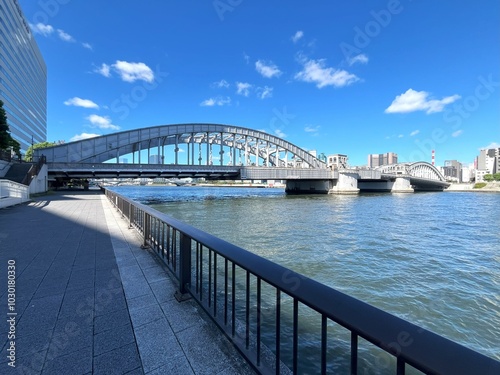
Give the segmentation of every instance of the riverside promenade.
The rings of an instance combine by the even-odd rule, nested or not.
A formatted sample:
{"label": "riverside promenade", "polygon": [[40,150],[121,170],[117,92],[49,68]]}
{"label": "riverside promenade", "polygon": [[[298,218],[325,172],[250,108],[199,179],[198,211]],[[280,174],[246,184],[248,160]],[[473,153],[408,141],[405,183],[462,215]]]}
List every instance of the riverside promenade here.
{"label": "riverside promenade", "polygon": [[26,204],[0,209],[0,374],[218,374],[225,375],[254,373],[227,339],[192,301],[179,303],[174,297],[175,286],[168,273],[149,251],[140,248],[141,240],[135,230],[130,229],[102,193],[95,191],[55,192]]}

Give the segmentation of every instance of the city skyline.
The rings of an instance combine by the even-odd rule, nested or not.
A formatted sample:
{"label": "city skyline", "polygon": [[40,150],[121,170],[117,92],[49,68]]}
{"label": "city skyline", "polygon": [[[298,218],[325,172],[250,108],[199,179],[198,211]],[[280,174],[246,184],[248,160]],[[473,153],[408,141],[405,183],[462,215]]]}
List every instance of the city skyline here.
{"label": "city skyline", "polygon": [[47,64],[48,76],[48,141],[68,141],[92,136],[164,124],[199,122],[232,124],[267,132],[319,154],[347,154],[351,165],[365,165],[367,155],[390,152],[398,153],[399,161],[431,161],[431,149],[436,151],[436,165],[443,165],[445,160],[455,159],[471,164],[482,148],[495,148],[500,144],[499,75],[500,35],[494,32],[500,22],[500,3],[490,0],[478,5],[468,1],[459,8],[454,1],[380,1],[368,4],[359,1],[311,6],[298,1],[279,6],[266,3],[218,0],[202,4],[187,2],[171,4],[148,2],[127,4],[111,2],[33,2],[19,1]]}

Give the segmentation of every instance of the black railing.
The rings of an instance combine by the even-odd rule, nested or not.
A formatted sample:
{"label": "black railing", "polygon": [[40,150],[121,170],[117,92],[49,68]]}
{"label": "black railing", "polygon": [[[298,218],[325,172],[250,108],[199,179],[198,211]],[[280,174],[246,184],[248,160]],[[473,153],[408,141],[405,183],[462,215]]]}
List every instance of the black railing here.
{"label": "black railing", "polygon": [[[111,190],[106,190],[106,195],[127,221],[143,235],[144,246],[152,248],[179,281],[178,300],[191,296],[195,299],[255,369],[260,373],[340,373],[361,374],[367,369],[377,368],[376,373],[395,373],[399,375],[416,369],[429,374],[500,374],[500,362],[472,350],[290,270],[148,207],[124,197]],[[304,323],[304,314],[313,318]]]}

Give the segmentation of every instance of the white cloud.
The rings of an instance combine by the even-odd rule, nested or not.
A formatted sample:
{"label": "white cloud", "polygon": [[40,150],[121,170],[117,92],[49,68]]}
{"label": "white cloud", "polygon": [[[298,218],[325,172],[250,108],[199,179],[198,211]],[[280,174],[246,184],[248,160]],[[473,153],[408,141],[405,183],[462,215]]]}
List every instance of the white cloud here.
{"label": "white cloud", "polygon": [[403,134],[399,134],[398,137],[398,138],[402,138],[405,136]]}
{"label": "white cloud", "polygon": [[35,24],[30,24],[30,26],[32,30],[35,34],[40,34],[44,36],[47,36],[53,33],[54,32],[54,28],[50,25],[46,25],[42,23],[39,23]]}
{"label": "white cloud", "polygon": [[249,64],[250,62],[250,56],[245,53],[243,53],[243,57],[246,63]]}
{"label": "white cloud", "polygon": [[278,129],[277,128],[274,132],[275,135],[280,138],[285,138],[286,136],[286,135],[282,130]]}
{"label": "white cloud", "polygon": [[360,54],[358,55],[357,55],[348,59],[348,63],[350,66],[357,63],[366,64],[367,64],[369,60],[367,56],[364,54]]}
{"label": "white cloud", "polygon": [[225,105],[230,104],[231,100],[229,97],[225,97],[217,96],[219,97],[210,98],[205,100],[201,103],[199,104],[202,106],[221,106]]}
{"label": "white cloud", "polygon": [[414,136],[420,133],[420,130],[414,130],[416,131],[412,131],[410,134],[410,136]]}
{"label": "white cloud", "polygon": [[101,136],[99,134],[89,133],[81,133],[81,134],[73,136],[70,140],[70,142],[77,141],[90,138]]}
{"label": "white cloud", "polygon": [[60,29],[57,30],[59,38],[64,41],[69,42],[75,42],[75,40],[72,36]]}
{"label": "white cloud", "polygon": [[452,133],[452,137],[456,137],[460,136],[463,132],[463,130],[458,130]]}
{"label": "white cloud", "polygon": [[211,86],[215,88],[227,88],[231,85],[225,80],[223,79],[217,82],[214,82]]}
{"label": "white cloud", "polygon": [[319,131],[320,127],[321,126],[309,126],[309,125],[304,128],[305,133],[306,132],[311,133],[317,133]]}
{"label": "white cloud", "polygon": [[64,104],[68,106],[75,106],[87,108],[92,108],[99,109],[98,105],[92,101],[87,99],[82,99],[78,97],[74,97],[65,101]]}
{"label": "white cloud", "polygon": [[91,44],[84,42],[83,41],[82,46],[85,48],[91,50],[93,50],[93,48]]}
{"label": "white cloud", "polygon": [[435,99],[429,99],[429,93],[422,91],[417,91],[410,89],[404,93],[397,96],[391,104],[385,111],[385,113],[407,113],[417,111],[424,111],[428,114],[442,111],[446,105],[452,103],[461,97],[458,95],[449,96],[439,100]]}
{"label": "white cloud", "polygon": [[257,88],[257,94],[260,99],[263,99],[272,97],[273,88],[272,87],[264,86],[263,88],[261,87]]}
{"label": "white cloud", "polygon": [[255,64],[256,70],[263,76],[267,78],[277,77],[281,75],[282,73],[278,67],[274,63],[270,62],[267,63],[261,60],[258,60]]}
{"label": "white cloud", "polygon": [[294,43],[298,42],[304,35],[303,31],[300,30],[296,32],[292,37],[293,38],[291,38]]}
{"label": "white cloud", "polygon": [[500,143],[496,142],[493,142],[488,145],[484,147],[479,148],[479,150],[492,149],[500,148]]}
{"label": "white cloud", "polygon": [[246,97],[248,97],[250,92],[249,90],[252,86],[251,84],[247,83],[240,82],[236,82],[237,92],[238,95],[242,95]]}
{"label": "white cloud", "polygon": [[148,82],[152,82],[154,79],[154,74],[152,70],[145,64],[141,62],[137,63],[118,60],[112,66],[115,70],[120,76],[123,81],[129,82],[133,82],[137,80],[142,80]]}
{"label": "white cloud", "polygon": [[110,119],[106,116],[101,116],[93,114],[93,115],[88,116],[87,118],[91,123],[93,127],[98,127],[96,128],[102,129],[119,130],[120,128],[119,126],[115,125],[112,124]]}
{"label": "white cloud", "polygon": [[95,69],[94,72],[98,73],[104,76],[105,77],[110,77],[111,75],[110,70],[110,66],[104,63],[101,66],[101,67]]}
{"label": "white cloud", "polygon": [[301,81],[315,83],[318,88],[322,88],[326,86],[343,87],[360,80],[357,76],[344,70],[338,70],[331,67],[325,67],[325,59],[315,60],[303,60],[304,69],[295,75],[295,79]]}

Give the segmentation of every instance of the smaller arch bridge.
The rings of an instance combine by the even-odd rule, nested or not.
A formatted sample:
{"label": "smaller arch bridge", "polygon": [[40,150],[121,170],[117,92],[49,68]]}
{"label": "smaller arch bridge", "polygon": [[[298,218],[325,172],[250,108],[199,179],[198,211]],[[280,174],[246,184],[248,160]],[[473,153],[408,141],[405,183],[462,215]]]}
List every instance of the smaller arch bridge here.
{"label": "smaller arch bridge", "polygon": [[395,175],[402,175],[409,176],[417,178],[437,181],[446,182],[445,178],[439,170],[433,165],[429,163],[420,161],[422,162],[405,163],[401,163],[381,166],[376,168],[376,169],[381,171],[382,175],[386,175],[390,176]]}
{"label": "smaller arch bridge", "polygon": [[377,171],[380,171],[382,179],[393,180],[397,178],[404,178],[408,179],[410,184],[414,190],[442,190],[450,186],[450,185],[440,171],[433,165],[427,162],[419,161],[421,162],[401,163],[381,166],[376,168]]}

